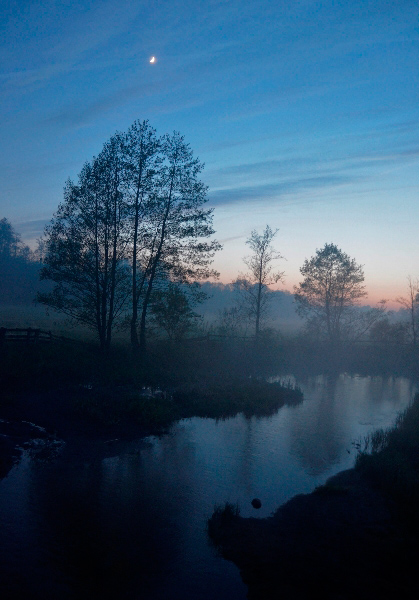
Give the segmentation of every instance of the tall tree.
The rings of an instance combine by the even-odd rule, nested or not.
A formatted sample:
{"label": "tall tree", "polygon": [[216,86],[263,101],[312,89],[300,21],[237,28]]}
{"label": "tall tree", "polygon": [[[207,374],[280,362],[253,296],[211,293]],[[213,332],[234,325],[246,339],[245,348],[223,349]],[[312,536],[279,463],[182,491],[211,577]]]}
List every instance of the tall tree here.
{"label": "tall tree", "polygon": [[349,328],[354,326],[355,317],[352,308],[357,304],[358,300],[366,296],[363,268],[335,245],[331,243],[318,250],[312,258],[306,259],[300,271],[304,279],[299,285],[294,287],[294,295],[297,306],[297,312],[306,319],[309,326],[321,336],[333,344],[339,343]]}
{"label": "tall tree", "polygon": [[132,267],[131,290],[131,310],[130,329],[131,343],[134,350],[138,350],[139,344],[137,329],[139,303],[149,271],[150,263],[146,260],[146,264],[141,264],[141,256],[153,242],[153,236],[150,230],[150,217],[155,208],[159,170],[163,160],[160,151],[161,142],[157,139],[155,129],[146,121],[137,121],[129,128],[124,140],[124,180],[126,199],[129,208],[131,261]]}
{"label": "tall tree", "polygon": [[246,244],[251,248],[252,254],[243,259],[249,270],[245,274],[241,274],[235,283],[236,288],[241,292],[240,297],[242,301],[242,309],[249,319],[254,320],[255,332],[255,339],[259,339],[262,320],[266,315],[270,298],[270,293],[269,286],[283,280],[284,273],[279,271],[274,271],[274,261],[283,258],[279,252],[274,249],[272,242],[279,229],[273,230],[267,225],[263,233],[259,234],[256,230],[252,230],[250,237],[246,240]]}
{"label": "tall tree", "polygon": [[[214,254],[221,246],[215,241],[204,241],[214,233],[212,226],[212,211],[202,208],[206,200],[206,187],[198,178],[203,167],[178,132],[159,140],[147,121],[136,121],[125,134],[117,133],[105,145],[98,157],[85,165],[76,184],[70,181],[66,185],[64,199],[44,236],[45,254],[42,278],[56,282],[53,292],[39,295],[40,301],[59,310],[96,331],[103,351],[110,347],[113,327],[131,307],[130,327],[132,347],[145,349],[146,337],[146,318],[153,292],[162,281],[189,282],[216,274],[210,267]],[[136,334],[139,308],[141,312],[139,339]]]}
{"label": "tall tree", "polygon": [[115,320],[120,316],[127,297],[127,282],[126,249],[128,241],[125,226],[126,207],[121,190],[122,167],[121,152],[122,145],[121,136],[116,134],[107,142],[98,157],[83,167],[76,184],[68,180],[64,192],[64,199],[50,225],[46,229],[44,238],[46,247],[45,264],[41,272],[41,278],[51,280],[56,284],[51,293],[38,294],[39,301],[65,314],[97,332],[102,351],[109,349]]}
{"label": "tall tree", "polygon": [[221,248],[220,244],[213,240],[207,242],[203,239],[210,237],[214,232],[212,225],[212,209],[205,209],[204,205],[207,201],[207,188],[199,178],[203,166],[198,159],[193,158],[192,150],[177,131],[163,137],[162,146],[164,161],[160,169],[158,188],[155,197],[155,207],[151,214],[150,223],[152,233],[149,237],[150,244],[143,254],[143,263],[147,265],[147,277],[143,299],[140,324],[140,348],[144,351],[146,347],[146,317],[155,284],[161,276],[177,281],[189,282],[195,279],[199,280],[218,275],[210,266],[215,252]]}

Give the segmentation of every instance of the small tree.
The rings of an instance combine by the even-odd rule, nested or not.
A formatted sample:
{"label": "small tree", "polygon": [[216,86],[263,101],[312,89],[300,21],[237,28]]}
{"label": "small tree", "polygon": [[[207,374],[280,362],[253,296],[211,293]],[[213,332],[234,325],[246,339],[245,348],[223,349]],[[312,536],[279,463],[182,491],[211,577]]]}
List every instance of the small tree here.
{"label": "small tree", "polygon": [[238,302],[235,306],[229,307],[224,307],[223,309],[218,311],[216,326],[216,331],[223,336],[230,337],[245,336],[247,332],[247,327],[248,321],[246,316],[243,312],[242,305]]}
{"label": "small tree", "polygon": [[14,229],[10,222],[5,217],[0,220],[0,258],[5,258],[7,259],[20,257],[26,260],[32,259],[32,254],[28,246],[27,246],[22,242],[19,234]]}
{"label": "small tree", "polygon": [[369,334],[369,338],[372,342],[384,345],[401,345],[406,343],[407,331],[406,323],[392,323],[387,315],[386,316],[374,324],[371,328]]}
{"label": "small tree", "polygon": [[408,311],[409,317],[409,332],[414,350],[417,348],[418,336],[419,298],[419,281],[417,278],[413,280],[410,275],[408,277],[408,293],[407,297],[399,297],[395,300],[404,307]]}
{"label": "small tree", "polygon": [[5,217],[0,220],[0,303],[13,305],[16,304],[23,304],[32,302],[37,291],[39,279],[39,265],[35,262],[35,258],[34,254],[27,245],[22,242],[20,236],[14,229],[10,223]]}
{"label": "small tree", "polygon": [[[366,296],[364,281],[363,268],[333,243],[327,244],[310,259],[306,259],[300,271],[304,279],[299,285],[294,287],[294,293],[298,314],[307,320],[308,327],[317,332],[319,336],[334,344],[338,344],[359,319],[352,309],[357,304],[358,300]],[[367,323],[365,329],[372,325],[372,321]]]}
{"label": "small tree", "polygon": [[199,285],[183,286],[170,282],[166,288],[154,292],[151,307],[151,312],[153,317],[153,321],[165,331],[171,341],[179,341],[185,337],[188,332],[196,326],[201,317],[192,309],[196,304],[203,301],[205,295],[199,289]]}
{"label": "small tree", "polygon": [[252,230],[250,237],[246,240],[246,244],[251,248],[252,254],[243,259],[249,270],[244,274],[240,274],[239,278],[235,281],[235,285],[240,294],[240,301],[244,312],[250,320],[254,322],[255,330],[255,339],[257,340],[260,334],[261,324],[267,313],[270,297],[269,285],[270,286],[283,280],[284,273],[279,271],[274,271],[272,263],[276,260],[283,258],[279,252],[275,250],[272,245],[272,241],[279,229],[273,230],[267,225],[261,235],[256,230]]}

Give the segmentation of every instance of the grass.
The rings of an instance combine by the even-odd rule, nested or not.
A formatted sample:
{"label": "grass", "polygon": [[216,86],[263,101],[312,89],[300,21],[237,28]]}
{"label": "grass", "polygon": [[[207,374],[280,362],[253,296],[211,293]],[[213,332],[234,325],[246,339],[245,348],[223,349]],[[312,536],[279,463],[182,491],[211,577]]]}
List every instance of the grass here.
{"label": "grass", "polygon": [[364,442],[364,447],[357,457],[356,468],[371,479],[395,504],[401,517],[407,520],[419,530],[419,393],[411,405],[399,416],[394,426],[387,430],[378,430],[366,438]]}
{"label": "grass", "polygon": [[182,413],[188,416],[197,416],[217,418],[226,418],[241,412],[247,416],[269,416],[275,413],[283,404],[297,404],[303,400],[303,395],[299,387],[285,386],[277,382],[269,383],[264,380],[244,379],[235,378],[220,382],[206,382],[200,385],[184,386],[174,393],[174,398]]}

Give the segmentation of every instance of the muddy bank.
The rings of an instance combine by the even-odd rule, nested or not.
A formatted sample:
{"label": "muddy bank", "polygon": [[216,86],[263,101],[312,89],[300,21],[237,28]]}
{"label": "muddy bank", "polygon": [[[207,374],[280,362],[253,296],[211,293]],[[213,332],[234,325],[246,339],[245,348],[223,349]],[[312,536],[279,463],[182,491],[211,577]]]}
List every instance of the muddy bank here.
{"label": "muddy bank", "polygon": [[232,514],[211,519],[209,523],[209,533],[224,557],[234,562],[240,569],[243,580],[249,587],[248,599],[257,600],[308,598],[314,594],[325,599],[374,598],[418,598],[419,582],[417,578],[417,538],[395,517],[395,508],[390,501],[377,491],[368,480],[355,470],[349,470],[332,477],[326,484],[311,494],[296,496],[277,510],[272,517],[266,519],[244,518]]}

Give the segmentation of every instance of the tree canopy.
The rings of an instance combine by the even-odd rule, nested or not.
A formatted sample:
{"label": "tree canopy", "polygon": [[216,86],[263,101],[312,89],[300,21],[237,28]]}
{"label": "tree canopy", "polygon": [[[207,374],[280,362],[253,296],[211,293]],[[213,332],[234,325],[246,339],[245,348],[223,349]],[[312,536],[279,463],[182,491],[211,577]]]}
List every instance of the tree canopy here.
{"label": "tree canopy", "polygon": [[363,267],[332,243],[326,244],[322,249],[316,250],[316,254],[311,259],[306,259],[300,271],[304,279],[299,285],[294,287],[294,295],[297,306],[297,311],[302,317],[306,318],[309,328],[323,338],[333,343],[339,342],[348,332],[348,328],[353,326],[354,315],[351,309],[359,300],[367,295],[365,291]]}
{"label": "tree canopy", "polygon": [[205,241],[213,235],[212,211],[204,208],[207,198],[207,188],[199,178],[203,166],[178,132],[158,138],[148,121],[136,121],[126,133],[116,133],[104,146],[99,155],[84,165],[76,183],[69,180],[65,186],[64,199],[45,233],[44,240],[46,248],[42,277],[55,283],[53,292],[39,295],[40,301],[59,310],[96,331],[103,350],[110,347],[113,327],[129,321],[133,348],[146,348],[146,318],[155,290],[168,282],[184,284],[218,275],[211,267],[214,254],[221,246],[214,240]]}

